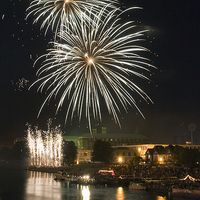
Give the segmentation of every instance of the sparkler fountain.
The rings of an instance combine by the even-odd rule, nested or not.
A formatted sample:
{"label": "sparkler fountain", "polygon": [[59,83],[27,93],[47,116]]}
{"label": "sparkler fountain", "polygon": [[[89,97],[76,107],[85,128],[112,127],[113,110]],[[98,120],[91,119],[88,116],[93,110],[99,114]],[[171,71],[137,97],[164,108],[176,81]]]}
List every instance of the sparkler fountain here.
{"label": "sparkler fountain", "polygon": [[38,130],[37,126],[33,131],[30,126],[28,127],[27,134],[27,138],[30,155],[30,165],[35,166],[37,166],[58,167],[62,165],[63,158],[62,149],[63,140],[62,137],[62,133],[59,127],[55,127],[54,129],[50,129],[50,125],[48,123],[48,131],[44,131],[40,130]]}

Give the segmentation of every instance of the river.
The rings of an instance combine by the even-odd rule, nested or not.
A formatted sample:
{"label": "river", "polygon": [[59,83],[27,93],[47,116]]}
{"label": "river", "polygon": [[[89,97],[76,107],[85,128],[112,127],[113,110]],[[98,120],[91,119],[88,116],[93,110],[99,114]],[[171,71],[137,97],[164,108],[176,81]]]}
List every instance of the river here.
{"label": "river", "polygon": [[[61,182],[53,180],[53,173],[40,172],[34,171],[18,170],[4,169],[0,169],[0,200],[169,200],[167,197],[159,195],[154,194],[150,192],[144,191],[131,191],[127,188],[117,187],[110,188],[106,187],[82,186],[70,184],[66,182]],[[183,199],[174,198],[171,200],[181,200]]]}

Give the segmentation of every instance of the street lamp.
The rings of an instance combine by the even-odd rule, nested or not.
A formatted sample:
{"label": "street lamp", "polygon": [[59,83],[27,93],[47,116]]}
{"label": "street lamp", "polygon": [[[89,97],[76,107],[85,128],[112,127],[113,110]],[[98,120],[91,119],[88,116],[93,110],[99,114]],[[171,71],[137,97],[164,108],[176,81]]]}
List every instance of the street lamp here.
{"label": "street lamp", "polygon": [[118,161],[121,165],[122,161],[122,158],[120,157],[119,156]]}
{"label": "street lamp", "polygon": [[162,163],[163,163],[163,158],[161,157],[159,157],[159,162]]}

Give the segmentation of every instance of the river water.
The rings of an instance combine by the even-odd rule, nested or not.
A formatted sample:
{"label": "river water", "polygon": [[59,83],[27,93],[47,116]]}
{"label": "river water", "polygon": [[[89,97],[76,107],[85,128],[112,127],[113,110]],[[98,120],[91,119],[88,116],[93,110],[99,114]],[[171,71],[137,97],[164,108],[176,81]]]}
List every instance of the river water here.
{"label": "river water", "polygon": [[[32,171],[4,169],[0,169],[0,200],[169,200],[169,198],[164,196],[154,194],[150,192],[142,191],[130,191],[128,188],[116,187],[111,188],[107,187],[82,186],[70,184],[66,182],[61,182],[53,180],[53,173],[48,173]],[[183,199],[174,198],[171,200],[181,200]]]}

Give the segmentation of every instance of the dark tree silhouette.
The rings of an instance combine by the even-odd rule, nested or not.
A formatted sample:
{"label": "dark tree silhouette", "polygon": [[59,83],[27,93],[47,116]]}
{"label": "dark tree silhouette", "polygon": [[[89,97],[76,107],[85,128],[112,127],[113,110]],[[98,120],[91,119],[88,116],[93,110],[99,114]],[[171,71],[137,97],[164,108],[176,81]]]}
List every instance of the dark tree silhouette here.
{"label": "dark tree silhouette", "polygon": [[28,157],[28,150],[27,143],[24,141],[19,141],[15,143],[12,149],[12,155],[13,159],[20,160],[24,159],[24,158]]}
{"label": "dark tree silhouette", "polygon": [[65,163],[70,164],[74,163],[75,160],[77,155],[77,147],[76,147],[74,142],[72,141],[64,141],[63,147],[63,151],[64,161]]}
{"label": "dark tree silhouette", "polygon": [[103,163],[110,163],[112,161],[113,155],[113,150],[110,143],[108,142],[103,141],[99,140],[97,140],[94,142],[93,149],[93,159],[91,160],[96,161],[100,161],[101,163],[105,162]]}

